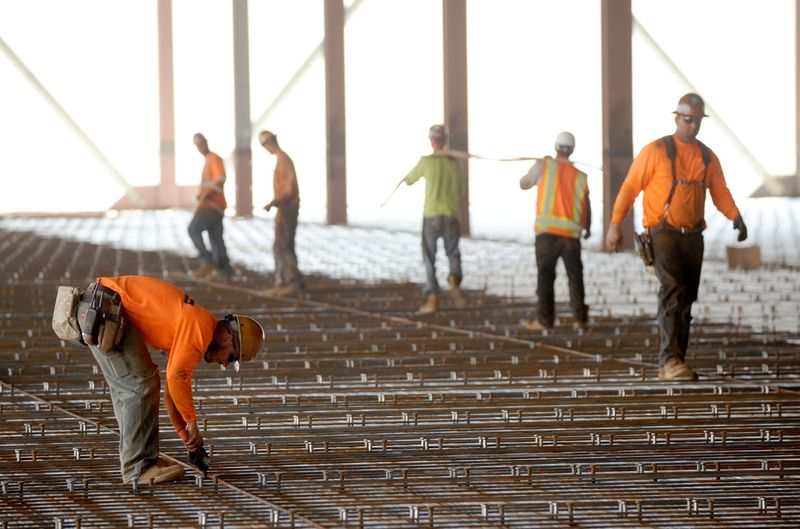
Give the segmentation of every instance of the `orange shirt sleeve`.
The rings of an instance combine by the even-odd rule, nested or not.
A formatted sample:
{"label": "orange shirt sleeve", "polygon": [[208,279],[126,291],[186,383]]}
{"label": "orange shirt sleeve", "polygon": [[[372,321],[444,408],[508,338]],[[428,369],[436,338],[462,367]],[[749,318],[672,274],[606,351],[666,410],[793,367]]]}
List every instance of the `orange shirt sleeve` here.
{"label": "orange shirt sleeve", "polygon": [[205,309],[197,307],[203,313],[191,314],[191,308],[187,310],[179,325],[171,348],[169,352],[166,373],[166,384],[175,407],[186,423],[197,421],[192,395],[192,376],[195,369],[202,360],[207,347],[213,336],[213,328],[209,329],[206,319],[206,315],[210,316]]}
{"label": "orange shirt sleeve", "polygon": [[653,163],[651,149],[652,143],[645,147],[633,161],[631,166],[615,200],[611,218],[611,223],[619,225],[631,209],[637,196],[648,184],[650,179],[648,175],[652,174]]}
{"label": "orange shirt sleeve", "polygon": [[717,209],[731,220],[735,219],[740,213],[727,186],[721,166],[716,154],[712,153],[712,160],[708,170],[708,178],[707,182],[709,191],[713,202]]}

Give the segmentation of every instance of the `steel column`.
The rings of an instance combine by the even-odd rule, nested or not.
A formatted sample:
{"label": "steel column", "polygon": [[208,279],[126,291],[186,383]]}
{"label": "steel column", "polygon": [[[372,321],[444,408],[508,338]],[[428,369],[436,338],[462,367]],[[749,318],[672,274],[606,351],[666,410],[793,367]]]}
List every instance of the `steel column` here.
{"label": "steel column", "polygon": [[[603,125],[603,164],[604,168],[603,199],[603,222],[604,234],[608,229],[614,202],[632,160],[632,46],[631,41],[632,23],[631,0],[602,0],[601,5]],[[623,249],[633,249],[633,226],[632,213],[622,221]]]}
{"label": "steel column", "polygon": [[342,0],[325,0],[324,7],[325,41],[324,45],[325,57],[326,115],[326,139],[327,143],[326,156],[327,182],[327,224],[347,224],[346,147],[344,49],[344,8]]}
{"label": "steel column", "polygon": [[159,83],[160,181],[157,196],[157,206],[162,207],[176,206],[175,147],[174,86],[172,22],[172,0],[158,0],[158,38],[159,60]]}
{"label": "steel column", "polygon": [[[443,0],[443,45],[444,111],[445,121],[450,131],[450,144],[453,149],[468,151],[468,90],[467,67],[466,10],[466,0]],[[465,182],[465,190],[460,202],[460,223],[462,235],[470,235],[469,200],[469,164],[464,162]]]}
{"label": "steel column", "polygon": [[250,116],[248,18],[247,0],[233,0],[234,77],[235,93],[235,134],[236,138],[235,155],[236,195],[236,215],[242,217],[252,216],[253,203],[252,198],[252,180],[251,123]]}

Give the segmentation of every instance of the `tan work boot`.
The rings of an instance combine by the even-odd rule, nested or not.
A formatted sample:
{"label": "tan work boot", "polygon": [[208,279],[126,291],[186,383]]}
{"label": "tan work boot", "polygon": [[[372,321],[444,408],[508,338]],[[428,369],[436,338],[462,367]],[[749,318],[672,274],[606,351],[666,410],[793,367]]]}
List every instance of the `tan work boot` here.
{"label": "tan work boot", "polygon": [[697,380],[697,375],[683,360],[676,358],[672,358],[663,366],[659,367],[658,375],[658,379],[664,381],[692,381]]}
{"label": "tan work boot", "polygon": [[191,276],[200,278],[205,277],[212,273],[215,270],[211,266],[203,264],[195,268],[191,272]]}
{"label": "tan work boot", "polygon": [[177,464],[173,464],[164,466],[165,462],[159,461],[156,463],[149,467],[143,472],[139,476],[137,483],[141,485],[148,485],[152,482],[154,484],[171,481],[181,478],[185,472],[183,467]]}
{"label": "tan work boot", "polygon": [[268,296],[283,297],[291,296],[295,296],[300,293],[300,289],[297,286],[290,285],[284,286],[271,288],[263,290],[261,293]]}
{"label": "tan work boot", "polygon": [[428,293],[425,302],[419,307],[418,312],[422,314],[430,314],[436,312],[438,308],[438,293]]}
{"label": "tan work boot", "polygon": [[532,319],[528,319],[523,322],[523,326],[528,330],[535,331],[543,331],[549,329],[545,325],[538,320],[538,318],[534,318]]}
{"label": "tan work boot", "polygon": [[468,302],[465,296],[461,290],[459,285],[454,276],[449,276],[448,281],[450,288],[450,294],[453,300],[454,306],[458,309],[464,309],[468,307]]}

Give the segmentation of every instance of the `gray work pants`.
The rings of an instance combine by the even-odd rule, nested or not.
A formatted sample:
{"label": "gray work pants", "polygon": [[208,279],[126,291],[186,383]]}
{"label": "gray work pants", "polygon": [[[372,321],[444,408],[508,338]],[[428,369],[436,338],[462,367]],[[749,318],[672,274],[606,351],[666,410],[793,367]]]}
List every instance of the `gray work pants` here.
{"label": "gray work pants", "polygon": [[99,365],[110,391],[114,412],[120,432],[119,451],[122,479],[126,483],[138,478],[144,470],[156,463],[159,453],[159,414],[160,382],[159,371],[137,330],[133,326],[129,326],[121,346],[121,351],[102,352],[95,346],[89,347]]}
{"label": "gray work pants", "polygon": [[437,242],[439,238],[443,239],[445,252],[449,262],[449,277],[453,277],[455,284],[459,286],[462,280],[461,256],[459,248],[460,230],[458,218],[441,215],[432,217],[424,217],[422,231],[422,249],[426,272],[426,283],[423,290],[423,294],[438,293],[440,290],[436,275],[435,264],[436,260]]}
{"label": "gray work pants", "polygon": [[293,204],[279,205],[275,220],[275,237],[273,247],[273,253],[275,264],[275,287],[293,286],[303,290],[304,286],[303,277],[299,270],[295,247],[295,239],[298,222],[299,206]]}

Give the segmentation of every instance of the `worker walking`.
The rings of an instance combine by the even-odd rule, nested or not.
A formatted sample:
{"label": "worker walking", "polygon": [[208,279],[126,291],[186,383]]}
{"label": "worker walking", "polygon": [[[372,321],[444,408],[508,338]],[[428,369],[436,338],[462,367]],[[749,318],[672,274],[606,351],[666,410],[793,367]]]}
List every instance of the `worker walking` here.
{"label": "worker walking", "polygon": [[280,148],[276,134],[266,130],[259,133],[259,142],[268,152],[277,158],[273,176],[273,185],[274,195],[272,201],[263,208],[268,212],[273,207],[277,207],[273,253],[275,264],[275,287],[264,292],[268,295],[284,296],[295,295],[305,288],[304,281],[298,267],[298,262],[295,250],[295,239],[298,222],[300,200],[298,183],[295,169],[292,159]]}
{"label": "worker walking", "polygon": [[[197,198],[198,203],[193,218],[188,227],[189,236],[197,249],[201,265],[193,271],[193,275],[200,277],[213,273],[225,279],[230,279],[234,273],[229,261],[223,237],[223,225],[224,211],[227,205],[224,193],[224,186],[226,178],[223,160],[216,154],[210,151],[206,139],[202,133],[196,133],[193,139],[195,145],[205,161],[201,176],[201,183]],[[207,249],[203,236],[203,231],[207,231],[211,250]]]}
{"label": "worker walking", "polygon": [[616,198],[606,239],[609,250],[617,251],[622,243],[621,223],[630,210],[638,194],[643,190],[643,225],[652,242],[655,272],[659,282],[657,317],[660,331],[659,366],[658,379],[682,381],[697,379],[697,375],[685,362],[689,338],[692,303],[697,299],[704,249],[703,231],[706,226],[704,215],[706,190],[710,191],[712,200],[717,209],[733,222],[733,228],[739,231],[738,240],[743,241],[747,236],[747,228],[726,184],[720,161],[714,153],[696,138],[706,113],[703,99],[697,94],[689,93],[681,97],[674,112],[676,127],[674,134],[659,139],[645,146],[634,160]]}
{"label": "worker walking", "polygon": [[465,189],[464,175],[460,163],[456,158],[445,154],[449,136],[446,126],[442,124],[437,124],[430,127],[428,136],[434,152],[430,155],[422,156],[416,165],[406,176],[403,181],[408,185],[415,184],[422,176],[426,179],[422,234],[422,248],[427,277],[424,289],[425,301],[418,311],[423,314],[429,314],[438,310],[440,288],[436,276],[435,262],[438,238],[443,238],[445,252],[449,262],[449,271],[448,282],[454,306],[461,310],[469,305],[460,287],[462,280],[461,254],[459,248],[460,233],[459,218],[459,200]]}
{"label": "worker walking", "polygon": [[197,455],[205,453],[192,398],[192,377],[195,369],[201,361],[225,366],[255,359],[265,343],[263,327],[249,316],[230,314],[219,320],[178,287],[158,279],[141,276],[117,277],[100,277],[81,295],[78,307],[78,320],[84,342],[88,344],[108,385],[120,434],[119,453],[122,477],[125,483],[135,480],[141,484],[157,483],[177,479],[183,475],[183,467],[159,461],[159,413],[160,381],[158,368],[151,358],[147,346],[162,350],[167,356],[166,380],[164,387],[165,405],[174,428],[187,447],[190,460],[207,472]]}
{"label": "worker walking", "polygon": [[567,131],[559,133],[555,141],[556,158],[546,157],[537,161],[519,183],[521,189],[526,190],[538,185],[535,227],[535,252],[537,268],[537,289],[538,307],[534,317],[524,322],[526,329],[539,331],[551,328],[555,319],[554,296],[554,284],[558,259],[562,258],[567,272],[571,307],[574,315],[573,329],[585,328],[588,317],[588,307],[584,302],[584,288],[580,238],[582,233],[585,240],[590,237],[591,212],[586,174],[576,169],[569,159],[575,148],[575,137]]}

